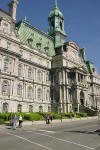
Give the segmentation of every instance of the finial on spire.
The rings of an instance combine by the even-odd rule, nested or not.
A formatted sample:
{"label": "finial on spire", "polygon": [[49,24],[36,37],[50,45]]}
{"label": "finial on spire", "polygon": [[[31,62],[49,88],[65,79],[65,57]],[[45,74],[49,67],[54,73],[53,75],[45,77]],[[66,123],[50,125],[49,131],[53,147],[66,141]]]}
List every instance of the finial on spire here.
{"label": "finial on spire", "polygon": [[55,8],[58,8],[57,1],[58,0],[55,0]]}
{"label": "finial on spire", "polygon": [[24,21],[27,21],[27,17],[25,15],[24,17]]}

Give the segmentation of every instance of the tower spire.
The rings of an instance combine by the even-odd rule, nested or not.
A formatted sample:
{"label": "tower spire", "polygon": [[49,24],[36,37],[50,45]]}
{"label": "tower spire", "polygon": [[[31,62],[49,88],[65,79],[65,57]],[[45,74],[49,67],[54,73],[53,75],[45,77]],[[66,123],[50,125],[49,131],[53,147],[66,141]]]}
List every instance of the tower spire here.
{"label": "tower spire", "polygon": [[55,8],[58,8],[57,1],[58,0],[55,0]]}

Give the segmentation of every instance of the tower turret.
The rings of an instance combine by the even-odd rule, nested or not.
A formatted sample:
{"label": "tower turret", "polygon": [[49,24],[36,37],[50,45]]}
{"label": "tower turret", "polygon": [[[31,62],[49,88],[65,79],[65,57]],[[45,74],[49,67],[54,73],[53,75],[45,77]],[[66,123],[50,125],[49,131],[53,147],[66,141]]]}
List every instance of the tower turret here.
{"label": "tower turret", "polygon": [[13,0],[8,4],[9,8],[9,13],[11,16],[14,22],[16,22],[16,11],[18,3],[18,0]]}
{"label": "tower turret", "polygon": [[66,41],[66,34],[64,30],[64,17],[62,13],[59,9],[57,4],[57,0],[55,0],[54,8],[51,10],[48,20],[49,22],[49,32],[48,30],[49,34],[49,35],[53,36],[55,41],[55,47],[57,47],[63,45]]}

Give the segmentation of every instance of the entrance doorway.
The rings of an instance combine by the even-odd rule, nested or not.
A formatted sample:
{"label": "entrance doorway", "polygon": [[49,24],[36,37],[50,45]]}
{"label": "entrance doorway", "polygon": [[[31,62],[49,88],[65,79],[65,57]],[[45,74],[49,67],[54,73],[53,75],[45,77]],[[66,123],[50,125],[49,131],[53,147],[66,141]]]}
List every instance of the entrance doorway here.
{"label": "entrance doorway", "polygon": [[81,91],[80,94],[80,104],[83,105],[84,105],[84,101],[85,99],[83,91]]}

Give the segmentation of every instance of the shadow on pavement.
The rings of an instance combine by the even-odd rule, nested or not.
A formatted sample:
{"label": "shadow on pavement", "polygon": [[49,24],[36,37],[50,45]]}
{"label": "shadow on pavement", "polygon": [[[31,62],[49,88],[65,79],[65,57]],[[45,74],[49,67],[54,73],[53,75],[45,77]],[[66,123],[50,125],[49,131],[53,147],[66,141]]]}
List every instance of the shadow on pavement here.
{"label": "shadow on pavement", "polygon": [[100,136],[100,129],[98,129],[94,131],[81,131],[77,130],[65,131],[63,132],[68,132],[77,133],[90,134],[96,134]]}

